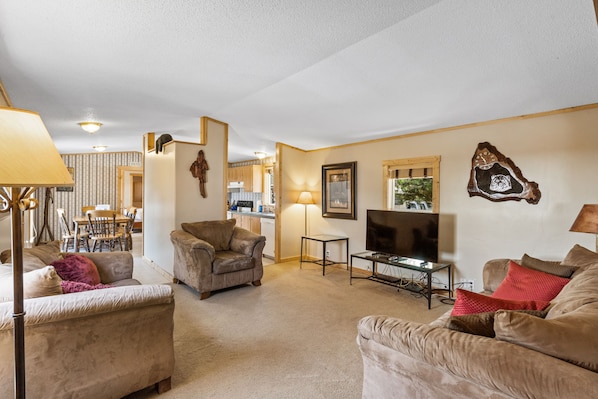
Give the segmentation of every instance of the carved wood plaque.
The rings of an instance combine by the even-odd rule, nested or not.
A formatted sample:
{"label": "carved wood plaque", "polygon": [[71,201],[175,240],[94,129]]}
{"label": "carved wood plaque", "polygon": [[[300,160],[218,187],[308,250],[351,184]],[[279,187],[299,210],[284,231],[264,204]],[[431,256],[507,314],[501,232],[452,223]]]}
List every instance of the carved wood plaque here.
{"label": "carved wood plaque", "polygon": [[530,182],[524,178],[519,168],[515,165],[511,159],[506,157],[488,142],[479,143],[472,159],[472,165],[470,179],[467,188],[470,196],[481,196],[492,201],[497,201],[518,200],[524,199],[531,204],[536,204],[540,201],[541,193],[536,182]]}

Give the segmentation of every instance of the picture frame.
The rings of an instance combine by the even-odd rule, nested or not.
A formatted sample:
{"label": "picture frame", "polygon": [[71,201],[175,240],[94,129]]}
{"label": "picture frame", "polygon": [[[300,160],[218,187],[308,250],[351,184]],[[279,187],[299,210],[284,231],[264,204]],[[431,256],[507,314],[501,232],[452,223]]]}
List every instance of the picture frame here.
{"label": "picture frame", "polygon": [[[74,191],[74,187],[72,186],[57,186],[56,189],[57,192],[72,192]],[[75,171],[74,167],[67,167],[68,172],[70,173],[71,177],[73,180],[74,182],[74,175]]]}
{"label": "picture frame", "polygon": [[330,218],[349,219],[356,220],[356,172],[357,162],[352,162],[340,163],[325,165],[322,166],[322,216]]}

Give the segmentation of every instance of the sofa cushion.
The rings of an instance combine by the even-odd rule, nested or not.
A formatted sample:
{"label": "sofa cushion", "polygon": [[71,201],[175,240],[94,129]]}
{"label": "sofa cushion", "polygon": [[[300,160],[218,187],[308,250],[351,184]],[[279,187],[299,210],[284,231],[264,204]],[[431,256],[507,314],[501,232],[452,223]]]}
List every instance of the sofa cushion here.
{"label": "sofa cushion", "polygon": [[552,319],[543,319],[520,313],[496,312],[494,327],[497,339],[509,342],[564,360],[598,373],[598,357],[594,349],[598,347],[598,302],[593,303],[584,305],[574,311]]}
{"label": "sofa cushion", "polygon": [[573,273],[573,277],[583,272],[587,268],[592,265],[598,264],[598,253],[594,252],[579,245],[575,244],[573,248],[570,250],[561,263],[563,265],[570,266],[574,266],[578,269]]}
{"label": "sofa cushion", "polygon": [[546,261],[532,257],[527,254],[524,254],[521,260],[521,265],[524,267],[566,278],[570,278],[577,269],[577,267],[573,266],[562,265],[560,261]]}
{"label": "sofa cushion", "polygon": [[62,259],[57,260],[51,263],[56,269],[56,271],[63,280],[73,281],[85,283],[91,285],[95,285],[101,282],[98,270],[95,264],[88,258],[75,254],[71,254]]}
{"label": "sofa cushion", "polygon": [[[23,273],[23,295],[25,299],[46,296],[62,294],[61,279],[53,266],[47,266],[29,272]],[[0,302],[13,301],[13,278],[12,273],[2,273],[0,280]]]}
{"label": "sofa cushion", "polygon": [[214,261],[212,265],[212,272],[215,274],[223,274],[243,270],[250,269],[254,267],[254,262],[253,258],[236,252],[230,251],[221,251],[216,254]]}
{"label": "sofa cushion", "polygon": [[91,290],[109,288],[113,286],[108,284],[101,284],[92,285],[80,282],[74,281],[62,281],[61,286],[63,293],[67,294],[68,293],[82,292]]}
{"label": "sofa cushion", "polygon": [[224,251],[229,250],[234,227],[236,223],[236,219],[227,219],[229,220],[206,221],[202,222],[186,223],[181,224],[182,229],[196,237],[209,243],[214,247],[215,251]]}
{"label": "sofa cushion", "polygon": [[[493,338],[495,337],[494,326],[494,322],[495,312],[485,312],[481,313],[470,314],[459,316],[452,316],[447,319],[444,327],[453,330],[465,333],[482,336]],[[546,310],[501,310],[501,312],[522,312],[537,317],[544,318],[547,312]]]}
{"label": "sofa cushion", "polygon": [[456,316],[475,313],[490,312],[503,309],[508,310],[517,310],[521,309],[532,310],[543,310],[549,305],[550,301],[532,300],[522,301],[497,298],[464,290],[458,288],[456,301],[450,316]]}
{"label": "sofa cushion", "polygon": [[515,262],[511,261],[509,265],[509,269],[506,277],[493,294],[492,297],[514,300],[537,300],[550,301],[555,297],[570,280],[566,278],[523,267]]}
{"label": "sofa cushion", "polygon": [[[60,241],[53,241],[48,243],[41,245],[23,249],[23,269],[25,272],[45,267],[47,265],[60,258]],[[11,249],[6,249],[0,255],[0,259],[2,263],[6,263],[11,262]]]}
{"label": "sofa cushion", "polygon": [[586,304],[594,302],[598,302],[598,264],[585,268],[583,273],[574,275],[570,282],[563,289],[551,302],[548,313],[546,317],[548,319],[554,318],[566,313],[573,311]]}

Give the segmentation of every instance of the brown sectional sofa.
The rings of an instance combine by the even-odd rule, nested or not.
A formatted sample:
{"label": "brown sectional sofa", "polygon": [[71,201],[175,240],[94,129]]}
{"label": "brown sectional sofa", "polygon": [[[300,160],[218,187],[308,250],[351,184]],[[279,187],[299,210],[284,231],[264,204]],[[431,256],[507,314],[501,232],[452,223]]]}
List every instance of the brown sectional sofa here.
{"label": "brown sectional sofa", "polygon": [[[497,311],[494,315],[494,338],[466,333],[447,328],[450,312],[430,324],[423,324],[385,316],[368,316],[359,321],[357,341],[361,351],[364,365],[363,398],[515,398],[562,398],[589,399],[598,397],[598,293],[598,254],[576,245],[561,263],[576,268],[571,280],[551,302],[544,318],[513,311]],[[484,267],[484,287],[487,294],[493,292],[507,274],[509,259],[488,261]]]}
{"label": "brown sectional sofa", "polygon": [[[170,390],[170,380],[174,367],[173,326],[174,294],[170,285],[142,285],[132,278],[133,258],[129,252],[81,253],[91,258],[98,268],[102,283],[116,286],[111,288],[25,299],[26,394],[28,398],[118,398],[155,384],[158,391]],[[12,301],[0,302],[0,398],[13,397],[14,348],[13,343]],[[59,245],[51,244],[24,250],[24,270],[29,271],[44,267],[59,257]],[[11,264],[1,264],[0,274],[13,273]],[[5,251],[1,259],[8,262],[11,254]]]}

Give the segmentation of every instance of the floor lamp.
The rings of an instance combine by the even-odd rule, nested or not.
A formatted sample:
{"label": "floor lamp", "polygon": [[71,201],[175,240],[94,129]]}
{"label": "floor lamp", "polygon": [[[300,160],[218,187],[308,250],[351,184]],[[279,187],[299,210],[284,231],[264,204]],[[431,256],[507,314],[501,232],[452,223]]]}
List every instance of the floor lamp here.
{"label": "floor lamp", "polygon": [[569,231],[576,232],[580,232],[596,234],[596,252],[598,252],[598,204],[584,204]]}
{"label": "floor lamp", "polygon": [[313,204],[314,204],[313,198],[311,192],[307,191],[302,191],[297,201],[298,204],[303,204],[305,207],[305,215],[304,228],[305,232],[304,235],[307,236],[307,211],[308,205]]}
{"label": "floor lamp", "polygon": [[11,249],[13,270],[13,318],[15,393],[15,398],[25,398],[25,358],[23,272],[23,239],[22,212],[37,208],[37,200],[30,197],[38,187],[72,186],[74,183],[65,165],[39,115],[33,112],[12,108],[0,107],[0,178],[0,212],[10,212],[12,223]]}

